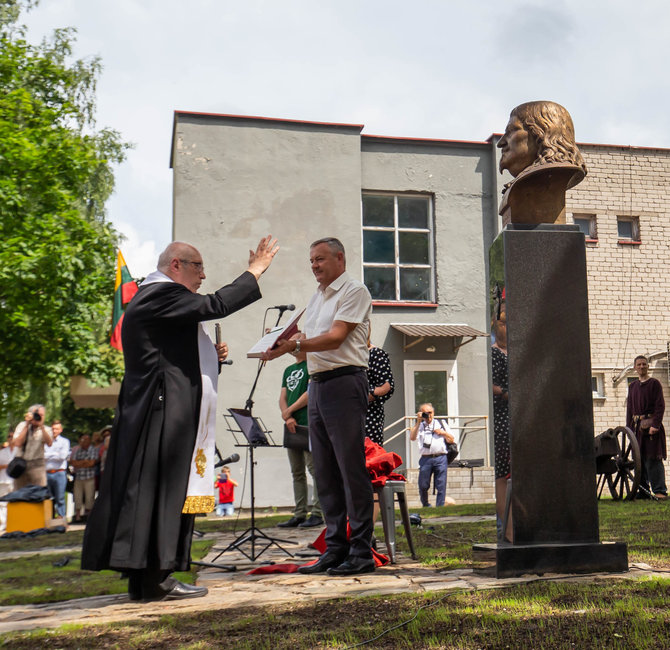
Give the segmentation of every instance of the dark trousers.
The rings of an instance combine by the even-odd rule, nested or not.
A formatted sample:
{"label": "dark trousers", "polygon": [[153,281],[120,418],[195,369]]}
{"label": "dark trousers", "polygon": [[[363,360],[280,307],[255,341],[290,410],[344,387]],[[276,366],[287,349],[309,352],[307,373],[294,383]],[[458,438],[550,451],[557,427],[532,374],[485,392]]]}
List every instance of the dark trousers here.
{"label": "dark trousers", "polygon": [[[367,408],[368,384],[366,373],[362,371],[354,374],[337,377],[324,382],[311,382],[309,390],[309,431],[318,493],[327,529],[325,539],[328,551],[344,555],[349,551],[350,555],[368,558],[372,556],[370,544],[373,528],[373,494],[370,477],[366,468],[364,446],[364,425]],[[347,515],[351,531],[350,537],[347,541]]]}
{"label": "dark trousers", "polygon": [[667,495],[667,490],[665,478],[665,470],[663,462],[660,458],[642,458],[642,468],[640,485],[655,494],[662,494]]}
{"label": "dark trousers", "polygon": [[134,599],[143,599],[158,598],[162,596],[173,586],[176,581],[169,577],[169,571],[154,569],[132,569],[126,571],[128,578],[128,592],[130,597]]}

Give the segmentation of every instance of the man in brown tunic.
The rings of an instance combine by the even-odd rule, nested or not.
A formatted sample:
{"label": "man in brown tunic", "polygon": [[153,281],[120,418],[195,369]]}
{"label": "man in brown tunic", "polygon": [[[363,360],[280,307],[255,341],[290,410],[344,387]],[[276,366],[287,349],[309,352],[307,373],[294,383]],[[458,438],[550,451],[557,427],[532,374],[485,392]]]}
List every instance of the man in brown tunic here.
{"label": "man in brown tunic", "polygon": [[640,486],[654,493],[656,498],[663,500],[668,498],[663,461],[667,457],[665,430],[662,423],[665,406],[662,387],[659,381],[648,374],[648,359],[641,354],[634,359],[634,368],[639,378],[631,383],[628,390],[626,424],[635,433],[640,447],[642,462],[642,474]]}

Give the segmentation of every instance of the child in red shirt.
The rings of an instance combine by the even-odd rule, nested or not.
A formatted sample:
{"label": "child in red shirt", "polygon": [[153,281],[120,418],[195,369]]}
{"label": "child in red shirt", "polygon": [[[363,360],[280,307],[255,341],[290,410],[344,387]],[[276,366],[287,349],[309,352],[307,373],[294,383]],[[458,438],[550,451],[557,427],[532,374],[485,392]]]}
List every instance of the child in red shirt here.
{"label": "child in red shirt", "polygon": [[216,508],[216,514],[221,517],[234,514],[234,508],[233,504],[234,498],[234,488],[239,485],[235,480],[231,478],[229,466],[224,466],[221,471],[215,484],[219,491],[219,499]]}

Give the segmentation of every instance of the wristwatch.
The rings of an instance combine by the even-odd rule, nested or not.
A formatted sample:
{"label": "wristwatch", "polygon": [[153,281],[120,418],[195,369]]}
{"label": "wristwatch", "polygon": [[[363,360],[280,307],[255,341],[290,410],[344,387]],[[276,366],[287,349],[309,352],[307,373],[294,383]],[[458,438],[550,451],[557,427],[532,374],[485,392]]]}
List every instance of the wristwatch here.
{"label": "wristwatch", "polygon": [[296,345],[296,346],[293,352],[296,354],[300,353],[301,349],[301,342],[299,339],[295,341]]}

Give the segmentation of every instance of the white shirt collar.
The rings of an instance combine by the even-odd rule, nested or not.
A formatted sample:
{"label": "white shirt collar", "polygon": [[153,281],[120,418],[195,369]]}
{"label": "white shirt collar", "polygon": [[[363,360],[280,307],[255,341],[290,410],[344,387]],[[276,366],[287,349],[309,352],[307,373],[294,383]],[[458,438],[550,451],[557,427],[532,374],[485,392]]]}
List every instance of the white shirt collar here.
{"label": "white shirt collar", "polygon": [[140,285],[141,286],[148,284],[160,282],[174,282],[174,280],[159,270],[155,270],[148,275],[142,282]]}
{"label": "white shirt collar", "polygon": [[349,275],[346,271],[342,271],[344,272],[339,276],[324,289],[322,289],[319,285],[318,289],[324,293],[328,290],[335,292],[342,288],[345,283],[351,279]]}

